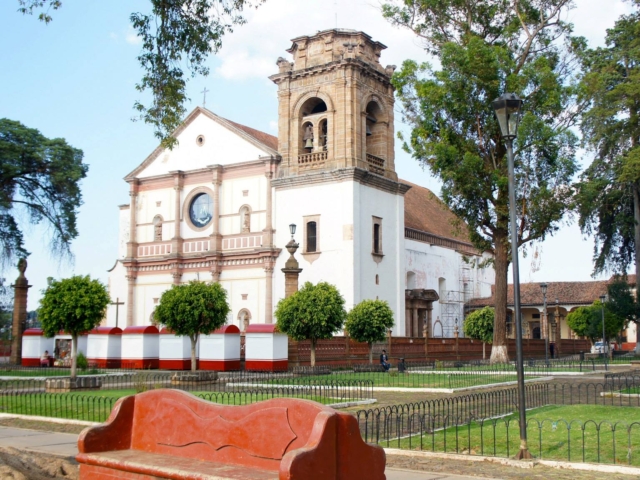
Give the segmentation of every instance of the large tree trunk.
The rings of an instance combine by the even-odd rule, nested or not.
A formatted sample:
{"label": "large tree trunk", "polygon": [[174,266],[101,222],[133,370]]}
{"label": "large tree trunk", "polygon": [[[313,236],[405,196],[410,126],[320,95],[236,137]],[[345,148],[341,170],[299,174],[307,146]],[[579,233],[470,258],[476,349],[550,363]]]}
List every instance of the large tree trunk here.
{"label": "large tree trunk", "polygon": [[[495,244],[494,248],[495,290],[495,313],[493,337],[493,341],[490,360],[490,364],[503,363],[507,363],[509,360],[507,346],[506,331],[507,309],[507,295],[508,251],[508,241],[507,230],[497,230],[494,238]],[[517,320],[514,314],[514,328]]]}
{"label": "large tree trunk", "polygon": [[[636,302],[640,291],[640,261],[639,263],[640,255],[640,186],[638,182],[634,182],[633,187],[634,211],[635,226],[634,231],[635,264],[636,282]],[[635,355],[640,355],[640,324],[636,321],[636,340]]]}
{"label": "large tree trunk", "polygon": [[76,378],[77,358],[77,334],[72,334],[72,351],[71,372],[71,378],[74,379]]}
{"label": "large tree trunk", "polygon": [[317,339],[312,339],[310,340],[311,344],[310,357],[310,362],[312,367],[315,366],[315,352]]}
{"label": "large tree trunk", "polygon": [[371,366],[373,362],[373,360],[372,362],[373,356],[373,343],[370,342],[368,345],[369,345],[369,362]]}
{"label": "large tree trunk", "polygon": [[483,342],[483,360],[486,359],[486,342]]}
{"label": "large tree trunk", "polygon": [[197,343],[198,335],[192,335],[190,336],[191,344],[191,371],[194,372],[197,370],[196,365],[197,367],[196,356],[196,347]]}

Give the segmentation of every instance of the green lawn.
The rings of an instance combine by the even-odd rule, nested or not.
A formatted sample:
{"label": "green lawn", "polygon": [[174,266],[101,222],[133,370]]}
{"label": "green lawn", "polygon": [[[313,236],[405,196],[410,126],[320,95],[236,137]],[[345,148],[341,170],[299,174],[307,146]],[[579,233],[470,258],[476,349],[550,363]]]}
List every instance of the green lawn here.
{"label": "green lawn", "polygon": [[259,384],[282,385],[316,385],[329,384],[333,382],[346,382],[371,381],[374,387],[428,388],[436,388],[451,389],[485,385],[497,383],[512,382],[517,380],[516,373],[496,373],[490,372],[484,373],[467,371],[444,373],[398,373],[393,371],[388,373],[384,372],[343,372],[324,375],[301,376],[295,377],[267,377],[247,380],[250,382]]}
{"label": "green lawn", "polygon": [[630,387],[620,390],[619,393],[624,394],[633,394],[637,395],[640,394],[640,387],[636,386],[634,387]]}
{"label": "green lawn", "polygon": [[[629,464],[640,467],[640,409],[633,407],[576,405],[572,406],[548,406],[527,411],[527,434],[530,452],[538,458],[563,461]],[[513,456],[519,448],[519,430],[518,415],[515,413],[506,417],[437,430],[429,434],[409,436],[380,444],[391,447],[453,453],[466,453],[504,457]],[[413,432],[420,430],[420,425],[412,427]]]}
{"label": "green lawn", "polygon": [[[0,377],[4,376],[7,377],[45,377],[66,376],[70,376],[70,369],[64,368],[53,367],[51,368],[45,368],[29,370],[13,369],[0,369]],[[78,370],[77,375],[94,375],[108,373],[104,370],[88,369],[86,370]],[[117,370],[113,370],[110,372],[117,372]]]}
{"label": "green lawn", "polygon": [[[137,393],[133,388],[129,390],[100,390],[77,393],[34,393],[6,395],[0,394],[0,413],[9,413],[102,422],[106,420],[116,402],[119,398]],[[225,405],[243,405],[278,397],[291,397],[291,395],[281,395],[269,392],[252,392],[248,393],[236,392],[213,393],[209,392],[189,392],[206,400]],[[332,404],[345,400],[338,398],[322,397],[315,395],[296,394],[294,398],[302,398],[325,404]]]}

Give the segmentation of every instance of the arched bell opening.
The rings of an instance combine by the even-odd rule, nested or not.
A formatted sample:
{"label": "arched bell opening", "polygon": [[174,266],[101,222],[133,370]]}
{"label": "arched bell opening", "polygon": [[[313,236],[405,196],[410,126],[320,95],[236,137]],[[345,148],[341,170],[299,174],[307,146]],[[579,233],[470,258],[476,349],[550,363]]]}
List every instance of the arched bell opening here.
{"label": "arched bell opening", "polygon": [[372,101],[368,103],[366,110],[366,153],[368,154],[384,160],[386,156],[387,146],[387,142],[386,133],[387,129],[384,120],[384,114],[377,102]]}
{"label": "arched bell opening", "polygon": [[299,140],[299,154],[307,154],[328,151],[328,124],[327,115],[328,110],[325,101],[317,97],[312,97],[305,101],[300,108],[299,113],[300,125]]}

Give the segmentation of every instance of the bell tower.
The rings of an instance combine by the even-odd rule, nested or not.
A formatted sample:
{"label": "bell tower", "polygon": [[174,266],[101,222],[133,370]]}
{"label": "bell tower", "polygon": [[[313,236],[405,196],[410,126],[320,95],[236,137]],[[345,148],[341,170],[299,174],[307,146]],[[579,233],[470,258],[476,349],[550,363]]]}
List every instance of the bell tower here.
{"label": "bell tower", "polygon": [[390,82],[395,66],[382,67],[379,61],[381,51],[386,48],[382,43],[373,41],[369,35],[354,30],[332,29],[293,39],[288,52],[293,55],[293,63],[279,57],[277,64],[280,72],[270,77],[278,86],[279,109],[278,142],[282,160],[279,170],[279,177],[289,177],[320,171],[329,171],[356,167],[397,182],[394,160],[394,105],[393,88]]}

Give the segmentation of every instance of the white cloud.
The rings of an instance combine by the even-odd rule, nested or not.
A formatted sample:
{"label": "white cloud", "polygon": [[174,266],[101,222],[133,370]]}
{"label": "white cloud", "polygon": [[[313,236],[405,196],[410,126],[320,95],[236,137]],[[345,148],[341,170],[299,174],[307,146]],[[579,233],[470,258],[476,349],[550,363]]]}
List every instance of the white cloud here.
{"label": "white cloud", "polygon": [[142,40],[137,34],[134,29],[130,26],[125,34],[125,41],[130,44],[132,45],[136,45],[141,44]]}
{"label": "white cloud", "polygon": [[[292,2],[288,0],[270,0],[258,9],[247,12],[248,23],[236,29],[223,40],[223,46],[217,56],[219,64],[214,70],[215,74],[226,79],[243,80],[254,78],[263,78],[277,72],[276,61],[278,57],[288,57],[286,50],[290,45],[290,40],[298,36],[312,34],[318,31],[336,27],[334,3],[323,0],[309,0],[302,2]],[[382,53],[381,63],[400,65],[405,58],[427,59],[423,51],[419,46],[414,35],[408,31],[395,28],[382,18],[379,8],[361,0],[341,0],[338,4],[338,27],[362,30],[390,48]]]}

